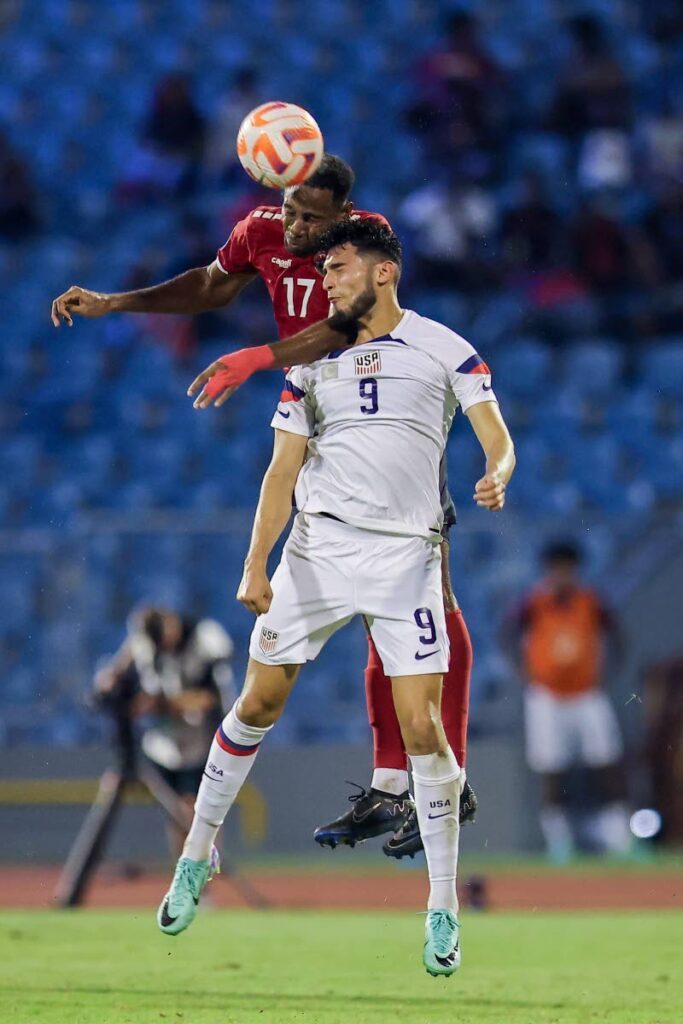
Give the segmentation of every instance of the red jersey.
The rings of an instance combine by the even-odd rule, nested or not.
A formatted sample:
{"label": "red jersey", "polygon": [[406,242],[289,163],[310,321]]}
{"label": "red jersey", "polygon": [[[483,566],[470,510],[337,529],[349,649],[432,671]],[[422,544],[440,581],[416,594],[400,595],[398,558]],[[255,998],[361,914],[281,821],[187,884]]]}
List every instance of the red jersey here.
{"label": "red jersey", "polygon": [[[256,272],[262,277],[269,291],[280,338],[286,338],[330,316],[330,305],[322,285],[323,278],[314,266],[315,255],[296,257],[285,248],[282,215],[280,207],[260,206],[236,224],[227,242],[217,253],[217,261],[222,270],[228,273]],[[356,210],[352,215],[352,219],[372,218],[389,227],[383,215]]]}

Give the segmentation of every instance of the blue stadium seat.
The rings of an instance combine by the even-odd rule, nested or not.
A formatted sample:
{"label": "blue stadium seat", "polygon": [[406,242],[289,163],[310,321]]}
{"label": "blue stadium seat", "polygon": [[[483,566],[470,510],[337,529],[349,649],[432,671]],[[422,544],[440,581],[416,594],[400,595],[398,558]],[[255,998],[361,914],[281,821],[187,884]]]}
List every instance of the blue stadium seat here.
{"label": "blue stadium seat", "polygon": [[564,385],[577,394],[602,399],[609,398],[619,386],[623,377],[625,364],[623,348],[614,340],[603,338],[586,338],[568,345],[561,356],[564,372]]}
{"label": "blue stadium seat", "polygon": [[553,356],[551,350],[538,339],[521,337],[512,337],[501,350],[496,352],[495,357],[492,361],[495,389],[503,395],[509,394],[523,398],[542,398],[553,368]]}
{"label": "blue stadium seat", "polygon": [[683,336],[669,336],[666,340],[654,340],[644,344],[641,348],[638,366],[638,379],[648,386],[653,394],[683,398]]}

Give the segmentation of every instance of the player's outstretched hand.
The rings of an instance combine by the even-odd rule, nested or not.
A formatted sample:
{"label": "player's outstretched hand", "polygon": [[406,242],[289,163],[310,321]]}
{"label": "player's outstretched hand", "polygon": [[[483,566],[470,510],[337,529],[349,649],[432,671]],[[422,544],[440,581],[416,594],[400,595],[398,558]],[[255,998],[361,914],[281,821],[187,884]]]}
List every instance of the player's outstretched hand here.
{"label": "player's outstretched hand", "polygon": [[505,484],[496,476],[487,474],[479,480],[475,486],[474,500],[479,507],[486,508],[492,511],[499,511],[504,507],[505,501]]}
{"label": "player's outstretched hand", "polygon": [[76,286],[72,286],[53,301],[51,315],[52,322],[55,327],[60,327],[63,321],[73,327],[73,315],[77,314],[89,318],[101,317],[110,311],[110,296],[98,293]]}
{"label": "player's outstretched hand", "polygon": [[236,385],[230,385],[228,368],[224,360],[228,357],[223,357],[211,364],[194,379],[187,392],[188,396],[193,396],[200,388],[202,389],[193,402],[193,408],[198,409],[208,408],[215,400],[215,404],[218,408],[229,399],[236,389]]}
{"label": "player's outstretched hand", "polygon": [[226,402],[238,387],[257,371],[271,368],[275,362],[272,348],[268,344],[256,347],[241,349],[235,352],[222,356],[202,372],[192,383],[188,389],[188,395],[192,396],[201,388],[203,388],[193,403],[194,408],[201,409],[208,408],[214,401],[217,408]]}
{"label": "player's outstretched hand", "polygon": [[237,592],[237,599],[249,610],[258,615],[265,613],[269,610],[272,601],[273,593],[266,572],[264,568],[254,568],[245,566],[244,573]]}

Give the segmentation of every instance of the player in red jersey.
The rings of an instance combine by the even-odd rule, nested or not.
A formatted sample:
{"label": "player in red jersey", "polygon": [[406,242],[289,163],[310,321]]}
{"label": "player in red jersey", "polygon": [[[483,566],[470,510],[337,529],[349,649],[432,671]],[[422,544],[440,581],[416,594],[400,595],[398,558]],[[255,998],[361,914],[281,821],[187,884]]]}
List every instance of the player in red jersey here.
{"label": "player in red jersey", "polygon": [[[346,217],[373,218],[387,224],[382,215],[354,210],[349,198],[355,176],[349,166],[340,159],[326,153],[318,170],[301,186],[285,190],[281,207],[259,206],[235,226],[229,238],[209,267],[195,268],[159,285],[126,293],[100,294],[74,285],[52,303],[52,322],[57,328],[63,321],[72,326],[74,314],[92,318],[115,312],[195,314],[226,306],[252,281],[260,276],[268,288],[281,340],[275,344],[241,350],[212,364],[192,383],[191,394],[203,388],[194,405],[203,409],[215,401],[218,406],[256,370],[310,363],[356,339],[355,325],[341,317],[328,317],[329,306],[315,262],[320,237],[336,222]],[[374,769],[371,787],[350,798],[354,807],[334,821],[316,830],[315,839],[323,845],[353,844],[391,831],[396,833],[383,847],[390,856],[412,855],[422,848],[414,805],[408,791],[407,761],[389,683],[371,639],[365,679],[369,718],[374,738]],[[444,679],[442,714],[448,740],[460,765],[465,766],[469,681],[472,655],[469,635],[452,590],[448,571],[447,542],[445,538],[443,587],[451,652],[450,668]],[[461,797],[460,821],[472,819],[477,804],[474,794],[467,783]],[[445,529],[454,522],[453,506],[443,478]]]}

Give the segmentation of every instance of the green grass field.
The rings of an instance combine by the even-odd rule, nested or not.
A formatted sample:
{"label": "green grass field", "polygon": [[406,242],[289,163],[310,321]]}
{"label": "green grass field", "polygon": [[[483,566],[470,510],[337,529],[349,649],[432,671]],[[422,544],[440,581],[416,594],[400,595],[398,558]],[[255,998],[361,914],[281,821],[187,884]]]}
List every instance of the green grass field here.
{"label": "green grass field", "polygon": [[683,915],[677,912],[600,914],[465,914],[462,933],[463,967],[451,980],[427,977],[420,962],[423,919],[417,915],[392,913],[268,912],[204,912],[189,932],[173,940],[157,932],[152,911],[82,912],[5,912],[0,915],[0,1002],[4,1020],[17,1024],[258,1024],[389,1024],[394,1021],[415,1024],[594,1024],[663,1024],[683,1021],[683,984],[680,961]]}

